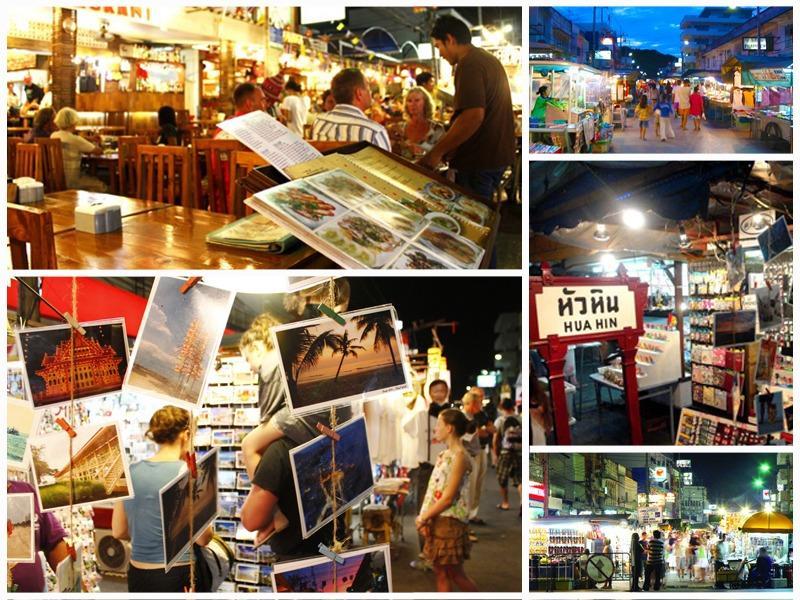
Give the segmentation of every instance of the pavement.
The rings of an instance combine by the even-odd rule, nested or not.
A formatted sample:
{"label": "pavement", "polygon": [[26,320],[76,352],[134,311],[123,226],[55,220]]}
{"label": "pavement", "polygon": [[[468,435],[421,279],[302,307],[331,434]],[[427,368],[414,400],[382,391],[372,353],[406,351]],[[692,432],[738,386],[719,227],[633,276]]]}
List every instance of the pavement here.
{"label": "pavement", "polygon": [[[665,582],[658,592],[651,589],[647,594],[654,593],[669,592],[692,593],[711,593],[715,594],[722,593],[757,593],[761,592],[770,593],[790,592],[793,590],[784,588],[772,589],[725,589],[721,590],[715,589],[713,582],[697,582],[686,579],[680,579],[674,571],[667,574]],[[612,582],[612,588],[608,590],[597,589],[593,590],[576,590],[576,596],[589,591],[594,593],[601,592],[629,592],[629,582],[627,581],[616,581]]]}
{"label": "pavement", "polygon": [[[501,501],[495,470],[489,467],[484,481],[479,516],[487,522],[485,526],[471,526],[479,540],[472,545],[470,560],[465,561],[465,572],[476,584],[480,592],[520,592],[522,580],[521,547],[522,542],[521,521],[519,514],[519,495],[514,489],[510,496],[511,510],[501,511],[495,507]],[[435,592],[435,579],[432,571],[421,571],[410,567],[410,562],[417,559],[419,548],[413,515],[408,514],[403,520],[405,540],[392,544],[392,572],[394,592]],[[409,504],[408,513],[415,512]]]}
{"label": "pavement", "polygon": [[703,121],[699,132],[694,132],[691,121],[687,122],[687,131],[680,130],[680,119],[671,119],[676,138],[663,142],[657,139],[655,131],[655,119],[651,120],[645,142],[639,139],[638,120],[627,118],[626,129],[615,128],[610,152],[615,154],[630,153],[772,153],[776,152],[768,145],[759,140],[751,139],[748,130],[744,130],[716,125],[708,121]]}

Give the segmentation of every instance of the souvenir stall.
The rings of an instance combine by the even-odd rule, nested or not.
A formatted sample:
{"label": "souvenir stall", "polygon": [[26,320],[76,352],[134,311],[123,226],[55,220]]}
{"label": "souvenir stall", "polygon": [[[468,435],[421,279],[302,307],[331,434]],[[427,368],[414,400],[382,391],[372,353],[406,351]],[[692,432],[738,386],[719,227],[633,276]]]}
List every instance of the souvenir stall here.
{"label": "souvenir stall", "polygon": [[[132,511],[146,510],[163,533],[164,563],[168,571],[189,560],[191,588],[199,592],[261,593],[298,591],[390,593],[393,589],[390,548],[399,553],[401,544],[417,547],[417,538],[405,540],[417,511],[406,507],[413,473],[434,462],[443,446],[434,439],[436,416],[429,412],[428,388],[434,380],[451,381],[440,340],[425,351],[413,348],[393,305],[373,302],[374,297],[401,297],[400,281],[334,278],[271,278],[249,285],[238,276],[163,278],[66,278],[14,279],[6,294],[14,326],[9,330],[7,396],[9,503],[14,505],[9,542],[9,591],[30,591],[31,585],[55,592],[79,591],[123,593],[127,588],[133,541],[112,515],[122,507],[127,524]],[[62,542],[46,552],[65,552],[64,563],[52,572],[36,556],[35,544],[26,538],[36,508]],[[154,498],[133,493],[140,482],[142,462],[172,452],[178,465]],[[271,520],[253,521],[272,512],[246,513],[245,503],[253,486],[249,476],[275,495],[288,524],[270,533]],[[185,409],[187,426],[176,438],[159,437],[161,423],[182,418]],[[283,440],[265,440],[274,424]],[[204,548],[185,559],[180,558],[197,543]],[[433,319],[421,305],[412,303],[411,308]]]}
{"label": "souvenir stall", "polygon": [[[532,153],[560,152],[593,152],[594,144],[599,143],[601,148],[610,141],[613,129],[611,125],[611,84],[607,73],[588,66],[565,62],[530,61],[530,105],[532,110],[530,128]],[[547,85],[549,93],[547,105],[542,112],[537,110],[538,89]],[[545,146],[557,146],[560,150],[549,149]]]}
{"label": "souvenir stall", "polygon": [[[713,445],[790,444],[793,421],[791,198],[791,166],[784,163],[723,163],[711,170],[702,165],[667,163],[654,168],[588,167],[592,174],[579,174],[581,167],[560,168],[545,166],[551,192],[533,200],[531,249],[535,276],[560,281],[558,275],[590,286],[598,275],[608,276],[622,266],[647,287],[634,364],[639,399],[668,399],[666,415],[649,405],[643,417],[651,440],[657,439],[659,428],[666,434],[660,443]],[[552,342],[563,343],[562,367],[550,363],[543,336],[533,336],[534,366],[541,381],[549,382],[554,436],[560,444],[568,430],[577,443],[613,443],[591,424],[611,418],[617,436],[633,429],[630,412],[626,423],[602,409],[621,405],[613,399],[623,394],[629,411],[628,384],[622,382],[626,349],[587,336],[575,344],[562,332],[555,332]],[[599,178],[617,198],[629,198],[631,206],[615,202],[586,204]],[[572,405],[564,422],[554,382],[560,377],[573,386]],[[690,200],[680,192],[684,185],[708,191],[706,199],[695,193]],[[568,309],[568,299],[554,297],[546,310]],[[586,392],[595,387],[596,407],[587,406]],[[559,315],[553,311],[545,321],[545,329],[558,322]],[[533,317],[542,308],[532,306]],[[587,412],[597,414],[587,422]]]}
{"label": "souvenir stall", "polygon": [[[552,517],[537,519],[531,523],[529,552],[530,568],[530,591],[569,591],[575,589],[591,589],[590,580],[599,584],[609,581],[627,581],[630,576],[630,536],[635,530],[627,519],[628,514],[614,515],[595,515]],[[580,567],[579,558],[587,549],[590,553],[585,571]],[[610,541],[611,553],[603,553],[604,540]]]}
{"label": "souvenir stall", "polygon": [[791,58],[751,56],[737,56],[730,57],[722,66],[721,70],[724,80],[733,84],[732,98],[734,111],[743,117],[748,117],[747,123],[752,137],[790,148],[792,140],[793,90],[793,67]]}

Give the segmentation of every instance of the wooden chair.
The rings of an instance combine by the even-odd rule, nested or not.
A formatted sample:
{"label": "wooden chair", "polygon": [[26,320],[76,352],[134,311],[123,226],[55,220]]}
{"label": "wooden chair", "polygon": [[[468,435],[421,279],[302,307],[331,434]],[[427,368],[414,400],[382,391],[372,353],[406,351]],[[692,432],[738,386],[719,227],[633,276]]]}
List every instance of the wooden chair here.
{"label": "wooden chair", "polygon": [[343,146],[352,144],[352,142],[326,141],[317,141],[313,140],[308,142],[308,143],[319,151],[323,153],[327,151],[334,150]]}
{"label": "wooden chair", "polygon": [[260,166],[268,164],[262,157],[254,152],[246,151],[235,151],[231,154],[230,161],[230,178],[229,199],[232,204],[231,208],[234,215],[241,218],[246,214],[244,202],[245,196],[241,191],[237,181],[245,176],[253,169]]}
{"label": "wooden chair", "polygon": [[14,172],[16,178],[23,177],[31,177],[38,181],[43,181],[43,157],[42,148],[36,144],[19,143],[16,146],[15,167]]}
{"label": "wooden chair", "polygon": [[137,198],[174,204],[178,199],[183,207],[192,207],[190,192],[190,164],[189,149],[182,147],[139,145],[137,149]]}
{"label": "wooden chair", "polygon": [[[21,270],[34,269],[58,269],[57,263],[52,216],[50,212],[35,207],[7,204],[7,228],[12,261],[12,268]],[[28,253],[28,245],[30,245],[30,261]]]}
{"label": "wooden chair", "polygon": [[7,165],[8,175],[13,178],[16,177],[15,173],[16,151],[17,144],[23,143],[23,137],[9,137],[7,140]]}
{"label": "wooden chair", "polygon": [[145,145],[150,143],[146,136],[118,136],[118,160],[119,182],[119,194],[123,196],[135,196],[137,193],[137,179],[136,175],[137,169],[137,158],[136,149],[138,145]]}
{"label": "wooden chair", "polygon": [[[217,212],[227,212],[230,205],[228,182],[230,158],[231,153],[244,148],[237,140],[219,139],[194,139],[192,145],[193,190],[195,206]],[[205,188],[203,184],[204,178],[206,182]]]}
{"label": "wooden chair", "polygon": [[59,139],[47,138],[35,138],[35,143],[42,148],[45,193],[49,193],[67,190],[61,141]]}

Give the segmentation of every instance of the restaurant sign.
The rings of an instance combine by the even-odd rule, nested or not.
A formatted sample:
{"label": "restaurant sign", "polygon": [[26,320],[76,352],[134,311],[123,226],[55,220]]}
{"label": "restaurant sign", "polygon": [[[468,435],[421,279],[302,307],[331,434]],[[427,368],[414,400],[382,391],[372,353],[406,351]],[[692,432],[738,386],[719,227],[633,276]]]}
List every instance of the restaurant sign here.
{"label": "restaurant sign", "polygon": [[606,333],[621,330],[627,327],[637,329],[637,315],[635,293],[628,285],[599,285],[597,286],[560,286],[544,287],[534,299],[540,339],[552,335],[567,337],[578,335]]}

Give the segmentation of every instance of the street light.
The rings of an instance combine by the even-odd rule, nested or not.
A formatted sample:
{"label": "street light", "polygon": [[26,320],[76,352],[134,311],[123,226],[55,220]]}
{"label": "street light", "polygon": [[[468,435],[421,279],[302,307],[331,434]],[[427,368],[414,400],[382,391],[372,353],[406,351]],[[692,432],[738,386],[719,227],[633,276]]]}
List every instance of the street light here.
{"label": "street light", "polygon": [[770,464],[766,462],[764,462],[759,465],[758,469],[760,473],[765,474],[770,472],[771,468]]}
{"label": "street light", "polygon": [[754,488],[759,489],[759,488],[763,488],[764,482],[765,481],[761,478],[757,477],[752,480],[752,484]]}

